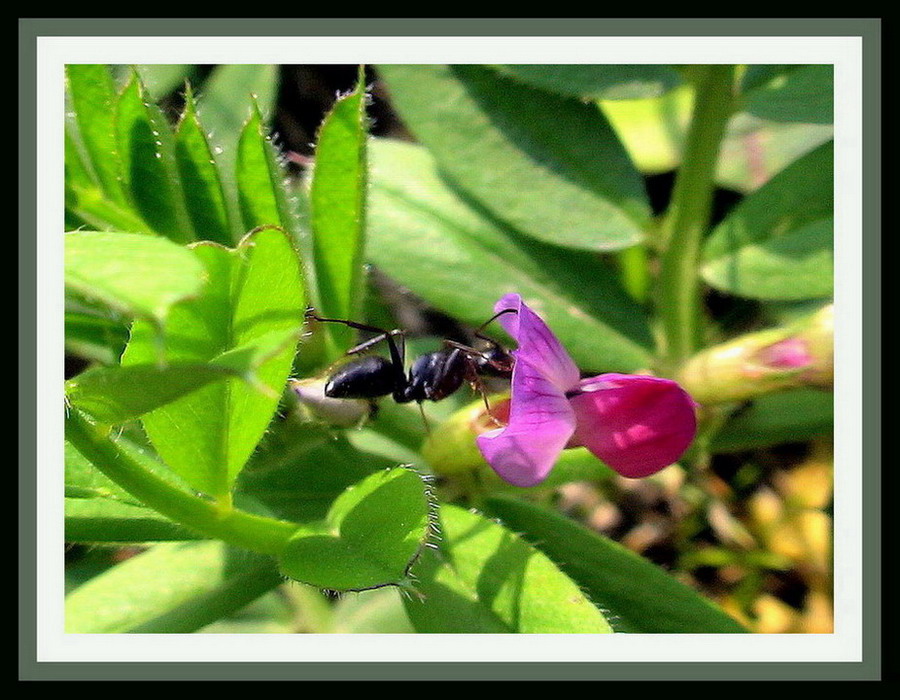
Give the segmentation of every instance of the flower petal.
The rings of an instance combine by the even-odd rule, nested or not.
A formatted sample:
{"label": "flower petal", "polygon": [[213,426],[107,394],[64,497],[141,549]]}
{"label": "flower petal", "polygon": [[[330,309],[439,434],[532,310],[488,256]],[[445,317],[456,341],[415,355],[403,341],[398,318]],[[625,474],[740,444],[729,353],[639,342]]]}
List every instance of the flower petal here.
{"label": "flower petal", "polygon": [[508,483],[524,487],[536,485],[545,479],[575,430],[575,414],[564,393],[537,368],[528,362],[517,362],[513,370],[509,422],[508,426],[483,433],[476,438],[478,446],[488,463]]}
{"label": "flower petal", "polygon": [[690,444],[696,432],[696,415],[692,399],[676,382],[662,378],[639,375],[605,374],[580,381],[576,394],[570,393],[570,402],[577,416],[577,428],[569,446],[583,445],[622,476],[633,478],[649,476],[679,459]]}
{"label": "flower petal", "polygon": [[551,382],[563,393],[576,385],[580,377],[578,368],[556,337],[539,316],[526,305],[518,294],[506,294],[495,305],[495,313],[507,309],[514,309],[518,312],[501,315],[498,320],[507,332],[516,340],[518,347],[513,353],[517,365],[527,363],[545,378]]}

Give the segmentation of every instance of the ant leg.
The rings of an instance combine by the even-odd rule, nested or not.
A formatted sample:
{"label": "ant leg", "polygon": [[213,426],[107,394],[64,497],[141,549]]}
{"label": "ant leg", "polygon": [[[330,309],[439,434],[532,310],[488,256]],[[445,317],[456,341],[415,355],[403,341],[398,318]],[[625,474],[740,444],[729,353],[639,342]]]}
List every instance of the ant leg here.
{"label": "ant leg", "polygon": [[484,386],[478,373],[474,371],[474,363],[471,358],[467,356],[468,363],[473,369],[472,374],[473,378],[472,383],[482,398],[486,410],[486,414],[497,427],[505,427],[505,424],[501,421],[493,414]]}
{"label": "ant leg", "polygon": [[426,434],[430,436],[431,432],[431,428],[424,410],[424,407],[422,401],[417,401],[418,405],[423,424],[425,428]]}
{"label": "ant leg", "polygon": [[505,427],[503,423],[493,415],[484,386],[477,371],[477,367],[474,362],[473,355],[481,355],[480,351],[448,339],[445,339],[444,343],[461,351],[466,361],[467,379],[468,383],[480,394],[484,403],[487,415],[491,419],[493,423],[499,427]]}
{"label": "ant leg", "polygon": [[382,333],[367,340],[362,342],[346,351],[346,355],[358,354],[379,343],[386,340],[392,336],[399,336],[402,343],[404,336],[404,331],[396,329],[391,331]]}

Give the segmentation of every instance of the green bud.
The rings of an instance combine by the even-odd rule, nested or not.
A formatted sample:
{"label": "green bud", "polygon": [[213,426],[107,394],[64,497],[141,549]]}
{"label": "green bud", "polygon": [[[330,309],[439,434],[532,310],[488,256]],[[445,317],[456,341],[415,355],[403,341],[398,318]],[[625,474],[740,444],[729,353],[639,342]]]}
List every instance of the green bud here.
{"label": "green bud", "polygon": [[508,417],[509,405],[508,395],[488,397],[492,415],[489,415],[483,400],[476,401],[455,412],[446,420],[434,428],[424,442],[421,450],[428,463],[436,474],[444,476],[452,476],[475,471],[487,465],[478,448],[475,439],[481,433],[503,426]]}
{"label": "green bud", "polygon": [[696,402],[710,404],[745,400],[774,391],[803,387],[831,388],[833,384],[833,305],[829,304],[807,318],[783,328],[770,329],[744,335],[726,343],[704,350],[687,361],[677,378]]}

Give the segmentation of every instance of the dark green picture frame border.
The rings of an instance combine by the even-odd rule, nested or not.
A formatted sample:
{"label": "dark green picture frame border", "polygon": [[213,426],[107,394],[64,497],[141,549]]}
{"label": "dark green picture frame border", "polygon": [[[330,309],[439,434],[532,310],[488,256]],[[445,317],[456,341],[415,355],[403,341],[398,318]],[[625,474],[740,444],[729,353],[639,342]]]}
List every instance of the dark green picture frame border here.
{"label": "dark green picture frame border", "polygon": [[[574,19],[479,18],[421,19],[408,18],[304,19],[122,19],[112,18],[36,19],[18,18],[19,75],[19,384],[19,680],[28,680],[494,680],[676,680],[699,679],[758,680],[878,680],[882,678],[881,515],[881,55],[881,18],[763,18],[741,19],[689,18],[663,19],[580,18]],[[118,36],[122,35],[311,36],[840,36],[861,37],[863,50],[863,294],[863,521],[863,660],[858,663],[777,663],[748,661],[739,663],[496,663],[492,662],[366,663],[336,661],[327,663],[65,663],[36,661],[35,512],[37,421],[35,383],[39,370],[35,361],[36,297],[36,165],[34,157],[37,134],[35,111],[37,39],[42,36]]]}

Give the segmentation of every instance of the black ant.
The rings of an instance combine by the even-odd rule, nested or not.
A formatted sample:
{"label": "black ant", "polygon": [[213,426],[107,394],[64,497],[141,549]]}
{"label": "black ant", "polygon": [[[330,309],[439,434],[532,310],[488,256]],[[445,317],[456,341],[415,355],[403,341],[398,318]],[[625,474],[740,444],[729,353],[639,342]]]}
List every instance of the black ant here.
{"label": "black ant", "polygon": [[[390,331],[349,320],[322,318],[309,311],[306,315],[320,322],[339,323],[354,329],[377,334],[346,351],[347,356],[358,354],[385,340],[388,346],[390,359],[377,355],[369,355],[347,363],[336,370],[326,382],[324,393],[329,398],[370,399],[391,395],[394,401],[401,404],[416,401],[421,405],[424,400],[439,401],[453,394],[467,381],[480,389],[490,416],[490,408],[480,382],[480,377],[510,378],[514,362],[513,356],[495,341],[483,335],[481,331],[498,317],[506,313],[515,313],[516,309],[503,309],[476,329],[474,336],[489,343],[488,349],[480,350],[446,338],[442,349],[421,355],[414,360],[407,375],[404,370],[405,356],[404,330],[395,329]],[[401,340],[400,346],[395,340],[398,336]]]}

